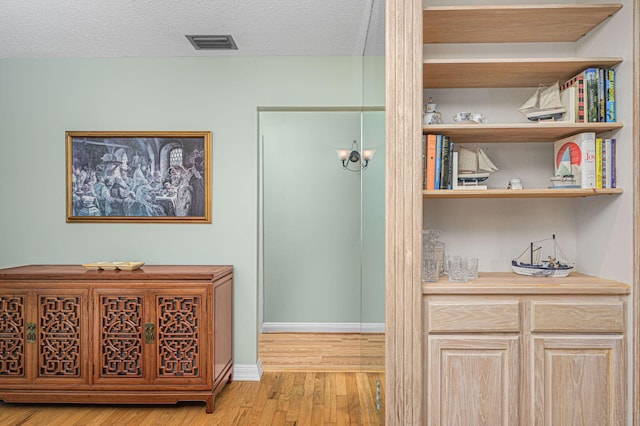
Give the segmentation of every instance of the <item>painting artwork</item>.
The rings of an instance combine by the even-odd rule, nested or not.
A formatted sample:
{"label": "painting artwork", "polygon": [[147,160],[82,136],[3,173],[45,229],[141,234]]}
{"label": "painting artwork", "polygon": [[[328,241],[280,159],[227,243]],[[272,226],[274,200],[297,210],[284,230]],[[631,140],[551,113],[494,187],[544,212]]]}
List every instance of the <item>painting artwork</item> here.
{"label": "painting artwork", "polygon": [[211,132],[202,131],[190,132],[90,132],[68,131],[66,135],[67,189],[66,193],[67,222],[134,222],[211,223]]}

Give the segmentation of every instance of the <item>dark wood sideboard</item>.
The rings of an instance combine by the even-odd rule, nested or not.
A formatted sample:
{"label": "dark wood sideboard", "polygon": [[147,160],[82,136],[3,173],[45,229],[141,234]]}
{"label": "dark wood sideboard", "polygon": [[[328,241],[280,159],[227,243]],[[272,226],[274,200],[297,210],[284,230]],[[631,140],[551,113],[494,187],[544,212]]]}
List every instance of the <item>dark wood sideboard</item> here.
{"label": "dark wood sideboard", "polygon": [[0,270],[0,399],[9,402],[50,403],[70,403],[163,404],[181,401],[205,401],[207,413],[213,412],[215,395],[231,380],[233,371],[232,332],[233,266],[175,266],[147,265],[135,271],[104,271],[87,270],[79,265],[30,265]]}

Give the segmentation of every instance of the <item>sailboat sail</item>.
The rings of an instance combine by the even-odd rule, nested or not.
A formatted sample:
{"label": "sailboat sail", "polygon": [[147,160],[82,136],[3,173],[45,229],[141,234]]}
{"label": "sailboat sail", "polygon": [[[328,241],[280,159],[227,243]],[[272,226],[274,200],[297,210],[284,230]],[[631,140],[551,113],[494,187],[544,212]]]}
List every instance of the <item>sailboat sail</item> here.
{"label": "sailboat sail", "polygon": [[458,161],[458,171],[461,173],[472,173],[477,171],[478,164],[477,157],[475,152],[461,146],[459,150]]}
{"label": "sailboat sail", "polygon": [[489,172],[494,172],[498,170],[498,169],[482,149],[478,149],[478,169],[481,170]]}
{"label": "sailboat sail", "polygon": [[549,119],[559,119],[567,111],[561,100],[558,81],[548,86],[540,85],[535,92],[519,109],[527,118],[533,121]]}
{"label": "sailboat sail", "polygon": [[480,179],[484,180],[490,176],[490,174],[498,170],[498,169],[488,156],[482,149],[478,148],[474,151],[468,149],[460,146],[458,158],[458,163],[459,179]]}

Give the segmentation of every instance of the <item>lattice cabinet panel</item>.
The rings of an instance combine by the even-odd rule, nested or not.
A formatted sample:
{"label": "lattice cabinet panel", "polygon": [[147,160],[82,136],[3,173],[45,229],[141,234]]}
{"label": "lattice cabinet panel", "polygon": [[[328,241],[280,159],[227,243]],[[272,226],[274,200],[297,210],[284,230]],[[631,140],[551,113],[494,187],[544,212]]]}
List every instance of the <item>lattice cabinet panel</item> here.
{"label": "lattice cabinet panel", "polygon": [[82,350],[81,343],[81,327],[80,320],[82,313],[82,300],[80,296],[68,296],[38,295],[40,311],[38,333],[39,359],[39,368],[38,373],[40,377],[58,377],[63,376],[80,377],[81,373]]}
{"label": "lattice cabinet panel", "polygon": [[[36,311],[35,331],[37,352],[37,363],[36,380],[48,382],[76,384],[88,383],[88,343],[87,338],[88,324],[87,320],[88,310],[88,290],[61,289],[56,291],[35,291]],[[29,328],[27,334],[29,340]]]}
{"label": "lattice cabinet panel", "polygon": [[94,308],[95,316],[95,323],[99,329],[99,336],[94,345],[98,354],[98,364],[95,370],[96,380],[99,384],[105,378],[120,381],[124,379],[137,379],[141,381],[145,381],[144,336],[145,294],[139,291],[118,290],[97,290],[94,299],[98,301]]}
{"label": "lattice cabinet panel", "polygon": [[[7,378],[26,378],[25,358],[26,332],[27,321],[26,318],[26,309],[27,298],[26,293],[20,294],[0,292],[0,377]],[[29,337],[35,339],[35,334]]]}
{"label": "lattice cabinet panel", "polygon": [[186,295],[157,295],[157,334],[158,338],[157,345],[158,355],[157,376],[162,378],[173,377],[201,377],[201,360],[203,356],[200,352],[203,325],[200,321],[202,308],[204,301],[204,294]]}

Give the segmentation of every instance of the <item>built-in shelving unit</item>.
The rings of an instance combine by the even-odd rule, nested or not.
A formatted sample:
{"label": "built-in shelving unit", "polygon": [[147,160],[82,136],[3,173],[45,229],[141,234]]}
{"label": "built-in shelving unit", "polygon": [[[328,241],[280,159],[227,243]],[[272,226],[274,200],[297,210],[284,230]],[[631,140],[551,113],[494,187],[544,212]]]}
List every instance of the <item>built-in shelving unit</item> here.
{"label": "built-in shelving unit", "polygon": [[423,11],[423,43],[483,43],[522,42],[575,42],[621,8],[621,4],[564,4],[562,5],[515,5],[426,7]]}
{"label": "built-in shelving unit", "polygon": [[[423,282],[424,378],[427,424],[444,424],[456,415],[470,423],[515,424],[579,423],[586,417],[599,424],[625,424],[629,412],[625,400],[627,380],[629,333],[626,329],[630,284],[575,272],[564,278],[517,275],[511,271],[511,260],[503,246],[516,245],[514,241],[542,232],[554,232],[562,220],[576,227],[574,235],[560,228],[576,244],[594,244],[589,238],[600,225],[592,217],[602,212],[589,212],[574,222],[568,213],[574,208],[596,209],[611,202],[624,200],[622,189],[548,188],[544,188],[423,190],[423,227],[442,228],[455,250],[473,252],[481,263],[479,277],[464,283],[451,283],[445,276],[437,282]],[[582,38],[622,8],[622,4],[559,4],[549,5],[448,6],[423,8],[423,43],[474,43],[448,51],[442,48],[426,47],[423,62],[423,89],[516,89],[566,81],[589,67],[615,68],[623,62],[622,57],[572,57],[582,49],[549,45],[550,57],[531,57],[532,53],[517,54],[507,46],[502,53],[508,57],[495,57],[496,46],[479,46],[478,43],[571,43]],[[623,123],[526,122],[523,118],[521,123],[457,124],[424,125],[421,133],[446,135],[457,144],[506,144],[495,148],[502,153],[502,176],[549,172],[545,153],[553,154],[553,142],[583,132],[593,132],[604,138],[615,138]],[[439,102],[456,111],[510,108],[512,91],[503,91],[502,104],[491,105],[501,92],[493,90],[433,90]],[[548,380],[565,362],[578,367],[590,377],[602,377],[604,386],[594,381]],[[609,361],[596,366],[584,361],[597,348],[606,348]],[[572,199],[599,196],[597,201],[541,202],[526,199]],[[497,393],[495,398],[480,402],[468,389],[479,388],[484,394]],[[576,398],[586,402],[576,411],[562,411]],[[488,203],[465,201],[475,199],[512,199],[521,201]],[[592,259],[577,255],[579,271],[599,270],[582,267]],[[430,57],[428,52],[444,52],[445,58]],[[454,368],[465,363],[477,369]],[[497,353],[501,361],[490,367]],[[463,199],[449,204],[439,200]],[[483,272],[485,268],[509,272]],[[514,115],[494,115],[511,120]],[[531,52],[522,44],[521,52]],[[570,51],[568,56],[553,55]],[[540,400],[539,395],[554,395]],[[481,230],[484,219],[489,223]]]}
{"label": "built-in shelving unit", "polygon": [[472,293],[485,294],[549,294],[554,295],[559,293],[566,294],[593,295],[626,295],[630,293],[630,286],[621,282],[575,273],[563,278],[535,277],[516,275],[504,272],[480,272],[479,277],[468,283],[451,283],[446,277],[435,283],[424,283],[422,289],[424,294],[468,294]]}
{"label": "built-in shelving unit", "polygon": [[423,126],[423,133],[446,134],[458,143],[502,143],[525,142],[549,142],[564,138],[582,132],[589,132],[602,133],[612,131],[623,127],[623,123],[589,123],[541,122],[539,123],[492,124],[452,124],[430,125]]}
{"label": "built-in shelving unit", "polygon": [[622,194],[623,190],[619,188],[609,189],[556,189],[547,188],[543,189],[526,189],[518,190],[498,189],[476,190],[423,190],[424,198],[571,198],[604,195],[611,195]]}
{"label": "built-in shelving unit", "polygon": [[550,83],[556,81],[565,81],[587,68],[592,67],[610,68],[622,62],[622,58],[597,57],[599,58],[512,58],[452,59],[424,59],[423,64],[423,88],[494,88],[537,87],[539,83]]}
{"label": "built-in shelving unit", "polygon": [[[515,42],[571,42],[579,39],[621,8],[621,4],[522,5],[428,7],[423,10],[424,43],[492,43]],[[589,67],[614,67],[623,61],[620,57],[572,58],[561,57],[549,58],[529,58],[430,59],[423,59],[423,88],[428,89],[461,88],[506,88],[535,87],[542,83],[567,80]],[[622,128],[623,123],[591,123],[542,122],[536,123],[488,124],[447,124],[423,126],[423,133],[445,134],[457,143],[502,143],[551,142],[582,132],[607,133]],[[567,198],[622,193],[621,189],[607,190],[530,189],[523,191],[496,190],[424,191],[423,198]]]}

